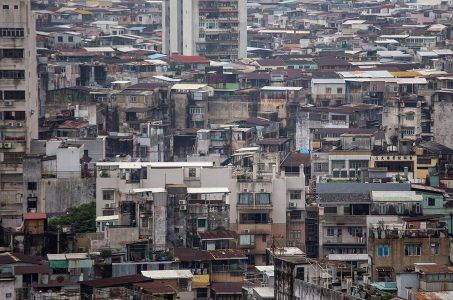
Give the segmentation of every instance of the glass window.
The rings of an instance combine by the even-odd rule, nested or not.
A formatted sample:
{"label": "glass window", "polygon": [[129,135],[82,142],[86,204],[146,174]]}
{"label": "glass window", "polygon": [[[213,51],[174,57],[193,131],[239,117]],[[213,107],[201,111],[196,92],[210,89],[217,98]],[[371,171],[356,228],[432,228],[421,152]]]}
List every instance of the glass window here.
{"label": "glass window", "polygon": [[421,256],[421,244],[406,244],[405,247],[405,256]]}
{"label": "glass window", "polygon": [[203,218],[199,218],[198,220],[197,218],[197,227],[198,229],[202,229],[207,227],[207,219]]}
{"label": "glass window", "polygon": [[421,214],[421,205],[420,203],[416,203],[415,206],[415,213],[417,214]]}
{"label": "glass window", "polygon": [[270,204],[270,194],[268,193],[257,193],[256,196],[256,204],[259,205],[266,205]]}
{"label": "glass window", "polygon": [[294,220],[298,220],[302,219],[302,211],[300,210],[291,210],[290,213],[290,219]]}
{"label": "glass window", "polygon": [[114,190],[104,190],[102,191],[103,195],[103,200],[112,201],[114,200]]}
{"label": "glass window", "polygon": [[404,203],[397,203],[396,208],[396,210],[397,214],[403,214],[404,212]]}
{"label": "glass window", "polygon": [[334,236],[335,229],[333,228],[335,227],[327,227],[327,236]]}
{"label": "glass window", "polygon": [[239,237],[239,245],[245,246],[248,245],[254,245],[255,241],[255,236],[250,234],[241,234]]}
{"label": "glass window", "polygon": [[379,245],[378,247],[378,251],[377,253],[379,257],[386,257],[390,255],[390,247],[387,245]]}
{"label": "glass window", "polygon": [[435,255],[439,255],[439,243],[431,243],[430,246],[430,255],[434,256]]}
{"label": "glass window", "polygon": [[28,182],[27,187],[28,185],[28,190],[37,190],[37,182]]}
{"label": "glass window", "polygon": [[294,190],[289,192],[290,194],[290,200],[301,200],[301,190]]}
{"label": "glass window", "polygon": [[326,93],[327,94],[331,94],[332,93],[332,89],[328,87],[328,88],[325,89]]}
{"label": "glass window", "polygon": [[409,113],[405,114],[405,119],[408,120],[414,120],[414,118],[415,114],[413,113]]}
{"label": "glass window", "polygon": [[301,231],[290,231],[290,239],[293,240],[300,240],[301,238]]}
{"label": "glass window", "polygon": [[240,193],[239,196],[239,200],[238,204],[245,205],[252,205],[253,203],[253,195],[250,193]]}
{"label": "glass window", "polygon": [[196,177],[196,168],[189,168],[189,177],[192,178]]}
{"label": "glass window", "polygon": [[435,206],[435,198],[428,198],[428,206]]}
{"label": "glass window", "polygon": [[337,88],[337,94],[342,94],[343,92],[343,88]]}
{"label": "glass window", "polygon": [[379,214],[386,214],[386,204],[381,203],[380,205],[379,203]]}
{"label": "glass window", "polygon": [[363,233],[363,231],[362,227],[349,227],[348,230],[350,235],[356,237],[361,237]]}

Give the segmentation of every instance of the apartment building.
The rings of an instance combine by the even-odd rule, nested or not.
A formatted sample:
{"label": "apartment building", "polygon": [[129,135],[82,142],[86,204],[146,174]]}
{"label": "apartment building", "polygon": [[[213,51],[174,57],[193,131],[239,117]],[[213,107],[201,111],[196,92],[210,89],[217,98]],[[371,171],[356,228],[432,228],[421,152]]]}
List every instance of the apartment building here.
{"label": "apartment building", "polygon": [[0,214],[3,220],[3,226],[18,226],[22,212],[23,193],[22,188],[22,176],[23,172],[21,160],[24,155],[30,152],[30,143],[32,139],[38,137],[38,93],[35,30],[35,21],[32,15],[30,2],[25,0],[16,1],[8,0],[2,2],[0,9],[0,193],[1,205]]}
{"label": "apartment building", "polygon": [[302,246],[301,242],[305,239],[303,219],[305,204],[305,177],[302,167],[300,172],[287,174],[276,169],[272,163],[255,163],[253,172],[234,171],[232,167],[217,167],[211,162],[154,163],[150,162],[98,162],[97,166],[96,193],[96,217],[114,216],[119,225],[139,227],[139,235],[152,239],[155,245],[202,247],[202,232],[229,229],[238,232],[238,246],[245,250],[249,262],[258,265],[265,264],[266,249],[271,247],[274,242],[286,243],[287,229],[286,221],[287,213],[291,213],[291,218],[299,220],[298,224],[289,227],[291,244]]}
{"label": "apartment building", "polygon": [[247,37],[247,9],[245,0],[225,0],[221,1],[205,0],[167,0],[163,2],[162,16],[163,40],[162,47],[165,54],[177,53],[188,56],[199,55],[214,60],[233,60],[246,57]]}
{"label": "apartment building", "polygon": [[414,263],[428,263],[447,264],[449,260],[449,242],[447,229],[441,225],[436,217],[425,216],[427,217],[419,217],[407,218],[400,222],[393,223],[385,222],[373,223],[370,229],[368,241],[368,253],[372,259],[371,269],[371,273],[373,281],[382,282],[394,282],[397,273],[410,271],[414,270]]}

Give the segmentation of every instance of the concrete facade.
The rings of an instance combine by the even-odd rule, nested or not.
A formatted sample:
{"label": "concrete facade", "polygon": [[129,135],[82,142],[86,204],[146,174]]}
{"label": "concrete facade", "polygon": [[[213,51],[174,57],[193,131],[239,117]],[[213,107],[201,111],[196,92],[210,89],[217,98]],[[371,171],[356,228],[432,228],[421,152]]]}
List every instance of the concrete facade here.
{"label": "concrete facade", "polygon": [[247,9],[245,0],[235,0],[218,2],[216,1],[194,0],[185,1],[179,0],[165,0],[163,6],[162,24],[163,32],[162,44],[163,52],[167,54],[176,53],[189,56],[194,55],[198,55],[217,60],[232,60],[246,57],[247,37]]}

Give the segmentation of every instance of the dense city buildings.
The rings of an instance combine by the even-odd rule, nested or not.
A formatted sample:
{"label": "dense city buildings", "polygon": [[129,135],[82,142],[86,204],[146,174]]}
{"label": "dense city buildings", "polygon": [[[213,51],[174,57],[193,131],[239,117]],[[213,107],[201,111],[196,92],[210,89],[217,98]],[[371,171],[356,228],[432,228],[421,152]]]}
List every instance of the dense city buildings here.
{"label": "dense city buildings", "polygon": [[122,0],[0,0],[0,299],[237,299],[254,300],[453,299],[453,97],[453,2],[445,0],[362,1],[304,0]]}

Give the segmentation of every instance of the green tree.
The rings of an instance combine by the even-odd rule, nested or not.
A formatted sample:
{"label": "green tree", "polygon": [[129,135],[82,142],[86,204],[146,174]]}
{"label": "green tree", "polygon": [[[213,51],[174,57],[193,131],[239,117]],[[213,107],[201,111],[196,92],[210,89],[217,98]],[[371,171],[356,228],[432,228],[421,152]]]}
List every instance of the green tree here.
{"label": "green tree", "polygon": [[72,226],[72,230],[76,233],[96,232],[96,204],[93,202],[87,204],[83,204],[78,207],[68,209],[67,215],[50,219],[49,224],[52,226],[64,225],[68,225]]}

